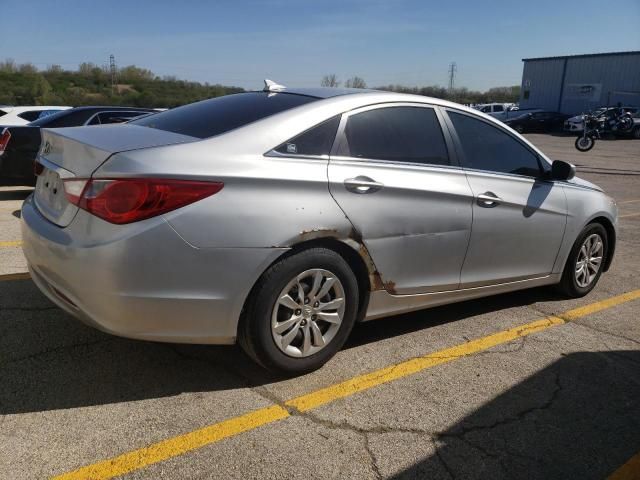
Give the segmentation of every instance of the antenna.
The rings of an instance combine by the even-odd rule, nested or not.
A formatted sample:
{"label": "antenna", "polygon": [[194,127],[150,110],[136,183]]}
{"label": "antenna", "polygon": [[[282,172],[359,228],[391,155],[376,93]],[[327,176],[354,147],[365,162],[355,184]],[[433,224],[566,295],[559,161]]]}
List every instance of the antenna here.
{"label": "antenna", "polygon": [[453,93],[454,88],[455,84],[455,77],[457,70],[457,66],[456,62],[451,62],[449,66],[449,71],[448,69],[449,77],[449,85],[448,89],[450,94]]}
{"label": "antenna", "polygon": [[115,61],[115,57],[112,53],[109,58],[110,58],[110,66],[109,66],[111,77],[111,82],[112,94],[116,93],[115,92],[116,78],[117,74],[117,70]]}
{"label": "antenna", "polygon": [[277,83],[269,79],[264,79],[264,86],[263,91],[268,92],[276,92],[282,90],[286,88],[284,85],[277,84]]}

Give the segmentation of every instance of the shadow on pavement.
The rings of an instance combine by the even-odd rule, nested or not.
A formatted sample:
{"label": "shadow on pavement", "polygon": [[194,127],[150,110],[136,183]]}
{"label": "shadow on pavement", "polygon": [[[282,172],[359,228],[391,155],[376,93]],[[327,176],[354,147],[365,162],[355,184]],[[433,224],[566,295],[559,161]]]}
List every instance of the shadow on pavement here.
{"label": "shadow on pavement", "polygon": [[10,190],[0,191],[0,201],[9,200],[25,200],[33,191],[32,187],[28,189],[24,189],[16,190]]}
{"label": "shadow on pavement", "polygon": [[[54,306],[39,293],[31,280],[4,282],[0,287],[0,414],[9,414],[91,406],[172,396],[185,392],[216,391],[256,386],[275,382],[284,379],[268,373],[257,366],[236,346],[183,345],[155,343],[123,339],[105,334],[85,326]],[[344,349],[351,348],[480,314],[557,298],[552,290],[540,288],[446,306],[357,325]]]}
{"label": "shadow on pavement", "polygon": [[398,480],[433,478],[494,479],[604,479],[640,450],[640,351],[609,351],[605,352],[582,352],[570,354],[510,389],[438,435],[437,453],[417,463],[393,477]]}

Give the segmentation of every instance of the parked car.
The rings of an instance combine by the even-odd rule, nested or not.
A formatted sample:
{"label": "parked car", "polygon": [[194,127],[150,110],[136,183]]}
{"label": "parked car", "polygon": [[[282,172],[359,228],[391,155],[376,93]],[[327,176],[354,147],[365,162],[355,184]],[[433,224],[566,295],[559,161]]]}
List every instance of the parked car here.
{"label": "parked car", "polygon": [[113,123],[120,123],[144,114],[154,113],[154,110],[128,107],[78,107],[58,112],[34,121],[28,125],[8,127],[3,128],[0,133],[0,186],[13,185],[35,185],[34,162],[41,143],[40,128],[54,128],[87,125],[97,125]]}
{"label": "parked car", "polygon": [[68,106],[21,106],[17,107],[9,106],[0,106],[0,126],[11,126],[26,125],[31,122],[52,114],[72,108]]}
{"label": "parked car", "polygon": [[596,185],[574,177],[575,167],[563,161],[552,161],[522,136],[490,117],[460,105],[429,97],[354,89],[291,89],[268,83],[264,91],[228,95],[180,107],[120,125],[97,128],[44,129],[36,190],[23,204],[21,220],[24,251],[34,283],[58,306],[90,325],[116,335],[153,341],[241,345],[256,362],[271,370],[298,374],[320,367],[340,349],[356,322],[534,286],[555,285],[571,298],[588,294],[611,264],[616,241],[616,204]]}
{"label": "parked car", "polygon": [[526,113],[515,118],[505,120],[504,123],[520,133],[537,132],[544,132],[561,131],[563,127],[563,123],[570,116],[559,112],[543,111],[538,111],[531,113]]}
{"label": "parked car", "polygon": [[[564,130],[571,133],[581,133],[584,128],[584,123],[582,118],[582,114],[568,118],[564,123]],[[588,115],[596,117],[605,117],[613,115],[619,107],[601,107],[588,113]],[[640,108],[631,106],[626,106],[621,108],[626,112],[630,112],[634,115],[640,111]]]}

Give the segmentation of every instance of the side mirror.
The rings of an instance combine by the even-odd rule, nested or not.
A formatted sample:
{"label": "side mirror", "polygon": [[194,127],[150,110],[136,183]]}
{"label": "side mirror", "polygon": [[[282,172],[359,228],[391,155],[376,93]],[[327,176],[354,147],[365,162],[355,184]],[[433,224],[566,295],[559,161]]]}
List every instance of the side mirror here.
{"label": "side mirror", "polygon": [[560,160],[554,160],[552,164],[551,171],[551,178],[554,180],[559,180],[563,181],[572,179],[575,175],[576,170],[574,165],[570,163]]}

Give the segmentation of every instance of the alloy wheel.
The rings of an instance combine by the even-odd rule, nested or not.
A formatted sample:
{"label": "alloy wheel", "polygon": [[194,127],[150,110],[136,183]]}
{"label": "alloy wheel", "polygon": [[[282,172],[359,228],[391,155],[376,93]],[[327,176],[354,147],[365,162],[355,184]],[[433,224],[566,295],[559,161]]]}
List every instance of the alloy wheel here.
{"label": "alloy wheel", "polygon": [[330,271],[322,269],[310,269],[299,274],[284,287],[278,296],[271,317],[271,328],[273,340],[278,348],[288,356],[300,358],[307,357],[316,353],[328,345],[339,331],[345,313],[345,295],[344,288],[338,277]]}
{"label": "alloy wheel", "polygon": [[590,234],[584,241],[579,251],[576,262],[575,269],[575,279],[578,286],[582,288],[588,287],[595,279],[601,267],[603,258],[604,246],[602,239],[599,234]]}

